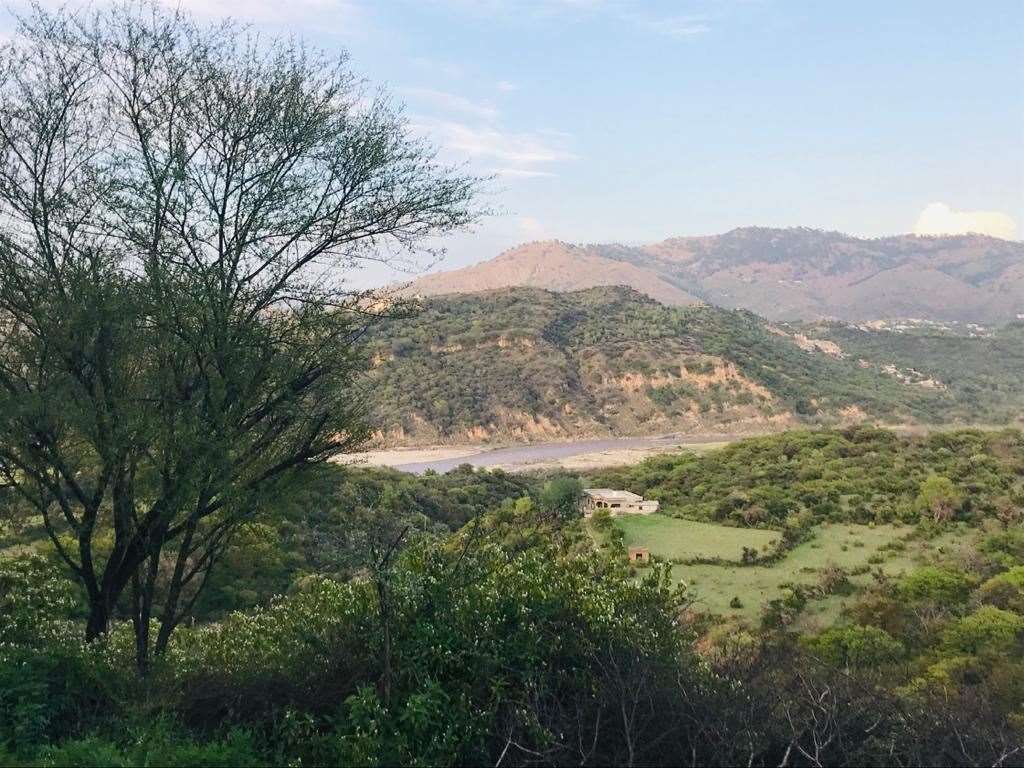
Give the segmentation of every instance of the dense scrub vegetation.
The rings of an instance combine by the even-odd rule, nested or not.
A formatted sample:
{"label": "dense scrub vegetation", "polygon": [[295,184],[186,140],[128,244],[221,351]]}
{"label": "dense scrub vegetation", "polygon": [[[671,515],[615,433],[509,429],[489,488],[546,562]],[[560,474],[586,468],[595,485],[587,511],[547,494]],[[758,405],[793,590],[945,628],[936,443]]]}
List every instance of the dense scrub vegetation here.
{"label": "dense scrub vegetation", "polygon": [[83,644],[76,596],[52,562],[33,556],[0,560],[0,757],[5,763],[60,765],[471,764],[852,765],[875,764],[1021,764],[1024,618],[1020,612],[1024,536],[1018,526],[988,537],[970,572],[931,567],[897,583],[879,583],[841,626],[801,640],[781,629],[743,630],[688,619],[686,592],[674,588],[659,566],[640,579],[630,578],[621,559],[593,553],[578,521],[548,514],[523,497],[473,521],[454,536],[416,535],[391,562],[372,564],[344,580],[307,576],[267,608],[181,629],[140,686],[132,661],[131,628],[120,622],[103,640]]}
{"label": "dense scrub vegetation", "polygon": [[[813,520],[800,534],[814,537],[821,521],[899,518],[907,535],[893,547],[960,536],[961,547],[932,547],[932,563],[893,577],[878,569],[830,626],[809,631],[796,620],[809,602],[843,590],[857,575],[835,568],[813,588],[796,586],[764,607],[758,622],[723,621],[694,608],[684,565],[631,569],[615,536],[599,549],[573,506],[581,484],[570,477],[520,477],[461,468],[445,475],[410,476],[390,471],[336,465],[316,468],[303,490],[245,529],[218,564],[191,618],[141,681],[134,666],[131,622],[118,618],[108,636],[85,644],[83,598],[56,558],[43,554],[32,520],[7,499],[0,584],[0,762],[25,765],[448,764],[707,764],[711,765],[1022,764],[1024,739],[1024,529],[1021,525],[1024,438],[1020,433],[967,431],[909,438],[864,428],[827,432],[798,432],[741,442],[701,457],[677,455],[589,478],[663,495],[668,512],[737,525],[789,529],[794,517]],[[757,520],[741,514],[756,503],[766,510]],[[736,505],[733,487],[757,501]],[[862,487],[877,487],[878,493],[854,502]],[[748,573],[765,563],[735,563]]]}
{"label": "dense scrub vegetation", "polygon": [[[467,465],[445,474],[411,475],[388,469],[328,464],[307,469],[303,483],[288,495],[277,500],[273,508],[235,533],[188,617],[191,622],[220,618],[228,612],[267,605],[271,598],[311,574],[345,578],[365,564],[365,551],[385,519],[390,526],[409,526],[413,532],[440,534],[455,530],[507,500],[531,494],[541,499],[544,487],[537,479],[494,471],[476,471]],[[8,490],[3,497],[8,514],[0,517],[0,554],[21,551],[27,547],[48,552],[47,536],[37,516],[21,505]]]}
{"label": "dense scrub vegetation", "polygon": [[[671,309],[626,288],[597,288],[564,295],[528,288],[429,299],[414,319],[397,319],[382,326],[371,345],[375,366],[367,392],[384,439],[394,442],[426,442],[451,439],[536,438],[583,434],[622,434],[679,430],[761,430],[782,418],[827,423],[849,417],[854,405],[862,415],[892,422],[937,422],[954,420],[1011,419],[1024,401],[1019,382],[1023,362],[1010,330],[1003,341],[937,336],[929,359],[923,359],[900,334],[878,333],[843,357],[802,349],[790,335],[750,313],[707,306]],[[904,381],[883,369],[890,363],[939,379],[949,389]],[[939,369],[929,361],[946,354],[950,362]]]}
{"label": "dense scrub vegetation", "polygon": [[988,517],[1019,523],[1024,505],[1024,434],[1017,430],[993,431],[963,430],[902,437],[889,430],[857,426],[843,430],[795,431],[737,442],[703,456],[686,452],[657,456],[638,465],[595,473],[591,480],[600,486],[623,487],[662,501],[664,512],[697,519],[792,530],[826,521],[863,523],[916,522],[923,516],[937,523],[957,519],[974,523]]}
{"label": "dense scrub vegetation", "polygon": [[946,332],[927,326],[913,332],[877,332],[842,324],[816,324],[807,329],[808,334],[836,342],[850,358],[868,360],[879,366],[893,365],[901,369],[911,369],[921,375],[944,383],[957,403],[969,404],[971,417],[983,422],[1000,423],[1006,419],[1008,405],[1024,403],[1024,323],[1015,322],[990,334],[975,336]]}

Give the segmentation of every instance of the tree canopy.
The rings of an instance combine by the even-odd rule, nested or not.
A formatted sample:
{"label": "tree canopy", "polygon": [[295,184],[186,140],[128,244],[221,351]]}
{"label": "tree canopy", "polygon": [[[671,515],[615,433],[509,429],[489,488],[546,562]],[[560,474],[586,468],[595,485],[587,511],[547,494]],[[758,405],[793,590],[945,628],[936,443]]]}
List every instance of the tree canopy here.
{"label": "tree canopy", "polygon": [[439,163],[431,147],[414,138],[383,94],[368,94],[343,57],[333,60],[293,42],[260,40],[229,24],[202,27],[183,14],[147,4],[118,6],[80,15],[33,9],[0,60],[0,475],[41,514],[54,547],[89,595],[89,637],[105,633],[114,610],[127,610],[135,621],[140,665],[148,654],[150,618],[160,620],[156,648],[161,650],[234,532],[303,467],[356,446],[366,435],[356,377],[363,367],[360,341],[372,319],[395,309],[384,297],[348,289],[344,278],[363,261],[417,256],[428,237],[467,225],[477,213],[471,201],[480,181]]}

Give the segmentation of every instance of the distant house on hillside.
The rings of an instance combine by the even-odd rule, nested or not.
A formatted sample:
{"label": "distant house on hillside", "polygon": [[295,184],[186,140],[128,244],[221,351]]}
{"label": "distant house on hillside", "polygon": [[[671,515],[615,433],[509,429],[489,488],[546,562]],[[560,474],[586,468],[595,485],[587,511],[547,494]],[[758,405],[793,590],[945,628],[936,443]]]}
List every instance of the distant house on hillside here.
{"label": "distant house on hillside", "polygon": [[631,514],[650,514],[657,511],[659,507],[659,501],[645,501],[642,496],[628,491],[620,490],[592,488],[583,490],[583,495],[581,505],[584,517],[590,517],[599,509],[607,509],[612,516]]}
{"label": "distant house on hillside", "polygon": [[650,554],[648,549],[644,547],[628,547],[628,558],[631,563],[646,564],[651,562]]}

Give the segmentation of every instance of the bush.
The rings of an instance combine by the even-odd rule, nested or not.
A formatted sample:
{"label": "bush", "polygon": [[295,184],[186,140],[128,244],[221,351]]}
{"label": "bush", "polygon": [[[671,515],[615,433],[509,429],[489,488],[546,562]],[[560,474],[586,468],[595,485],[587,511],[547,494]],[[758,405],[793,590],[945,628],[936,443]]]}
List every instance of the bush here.
{"label": "bush", "polygon": [[805,642],[809,650],[824,661],[833,665],[851,668],[869,668],[898,661],[904,654],[903,644],[881,629],[873,626],[851,626],[831,629],[813,638],[809,638]]}
{"label": "bush", "polygon": [[963,618],[946,630],[943,636],[944,646],[950,651],[976,655],[984,653],[1013,654],[1019,647],[1024,631],[1024,617],[992,606],[984,606],[970,615]]}
{"label": "bush", "polygon": [[92,736],[83,739],[69,741],[59,746],[44,748],[39,754],[42,764],[56,768],[116,768],[130,765],[129,761],[117,745],[99,737]]}
{"label": "bush", "polygon": [[962,573],[948,569],[930,566],[919,569],[906,576],[898,586],[898,590],[901,596],[909,600],[926,600],[946,605],[960,603],[965,600],[970,591],[971,582],[967,576]]}
{"label": "bush", "polygon": [[981,585],[977,592],[977,596],[980,602],[1020,614],[1024,614],[1024,566],[1016,566],[1008,571],[993,577]]}
{"label": "bush", "polygon": [[0,557],[0,654],[5,645],[17,644],[39,648],[63,648],[78,641],[78,630],[71,621],[79,606],[72,583],[52,562],[35,553],[20,557]]}
{"label": "bush", "polygon": [[932,473],[921,485],[915,503],[917,509],[923,515],[928,515],[934,523],[942,523],[950,520],[963,504],[964,496],[949,478]]}

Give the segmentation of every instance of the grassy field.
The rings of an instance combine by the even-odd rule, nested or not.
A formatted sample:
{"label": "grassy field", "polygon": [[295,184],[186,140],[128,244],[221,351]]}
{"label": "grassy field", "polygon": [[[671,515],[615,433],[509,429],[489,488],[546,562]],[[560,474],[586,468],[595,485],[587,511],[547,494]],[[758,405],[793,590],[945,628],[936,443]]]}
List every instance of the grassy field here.
{"label": "grassy field", "polygon": [[646,546],[654,556],[664,559],[685,561],[716,558],[727,561],[740,562],[744,546],[762,553],[769,551],[782,536],[775,531],[728,527],[656,514],[651,515],[635,515],[615,518],[614,522],[623,532],[626,546]]}
{"label": "grassy field", "polygon": [[[767,602],[782,596],[787,584],[816,585],[824,569],[834,566],[849,571],[870,567],[871,571],[849,576],[856,591],[869,584],[879,570],[887,576],[896,577],[930,561],[940,552],[949,554],[970,539],[972,532],[949,532],[931,541],[907,540],[913,529],[907,526],[880,525],[826,524],[818,528],[814,538],[797,546],[780,561],[768,566],[743,566],[730,564],[678,564],[673,566],[673,578],[686,584],[696,609],[714,614],[756,622]],[[777,532],[734,528],[658,515],[615,518],[615,524],[624,531],[626,546],[647,546],[655,556],[668,560],[689,560],[714,557],[738,563],[744,545],[762,551],[778,538]],[[808,603],[799,620],[802,630],[826,626],[833,622],[855,595],[834,595]],[[894,542],[901,542],[901,549],[882,549]],[[735,597],[739,599],[741,608],[729,606]]]}

